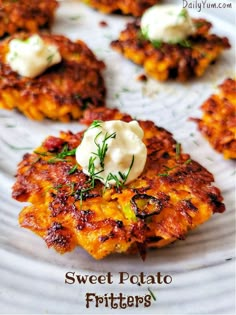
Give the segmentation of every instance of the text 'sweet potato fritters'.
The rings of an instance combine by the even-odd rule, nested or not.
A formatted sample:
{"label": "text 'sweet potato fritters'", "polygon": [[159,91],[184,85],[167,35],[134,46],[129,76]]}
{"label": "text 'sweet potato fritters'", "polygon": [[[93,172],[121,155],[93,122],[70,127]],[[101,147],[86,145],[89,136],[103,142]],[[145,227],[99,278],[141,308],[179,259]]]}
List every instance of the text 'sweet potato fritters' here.
{"label": "text 'sweet potato fritters'", "polygon": [[[81,246],[96,259],[101,259],[112,253],[131,253],[140,252],[143,257],[147,248],[162,247],[178,239],[184,239],[187,232],[193,229],[211,217],[213,213],[225,211],[220,190],[210,184],[214,181],[212,174],[199,164],[191,159],[189,155],[182,153],[180,144],[176,143],[171,134],[164,129],[156,126],[150,121],[138,121],[144,132],[143,140],[147,148],[148,154],[145,167],[141,175],[135,180],[126,185],[119,187],[105,188],[101,181],[96,181],[93,188],[85,192],[89,182],[89,177],[83,173],[80,166],[76,164],[75,155],[75,149],[81,142],[84,133],[61,132],[59,137],[50,136],[33,153],[24,155],[23,160],[19,163],[16,182],[13,187],[13,198],[22,202],[28,202],[32,205],[24,207],[19,216],[19,222],[22,227],[29,229],[43,238],[48,247],[54,247],[60,254],[72,250],[77,246]],[[86,111],[83,121],[89,123],[94,119],[123,119],[127,122],[132,120],[129,115],[123,115],[116,110],[99,108],[91,111]]]}
{"label": "text 'sweet potato fritters'", "polygon": [[198,77],[202,76],[210,64],[214,62],[223,50],[230,48],[229,40],[225,37],[220,37],[214,34],[210,34],[211,23],[203,19],[192,19],[196,28],[196,32],[185,40],[177,44],[173,44],[161,42],[151,42],[142,35],[139,20],[129,23],[126,28],[121,33],[118,40],[112,41],[111,47],[122,54],[127,58],[131,60],[135,63],[144,67],[146,73],[155,79],[162,81],[170,79],[175,79],[179,81],[186,81],[193,77]]}
{"label": "text 'sweet potato fritters'", "polygon": [[201,108],[203,112],[203,115],[201,119],[192,119],[197,122],[199,129],[204,136],[208,140],[215,150],[222,153],[226,159],[230,158],[232,159],[236,159],[236,81],[232,79],[228,78],[219,86],[219,92],[210,96],[203,104]]}
{"label": "text 'sweet potato fritters'", "polygon": [[7,39],[0,43],[0,108],[8,109],[10,110],[16,108],[29,118],[37,120],[48,118],[55,120],[67,121],[81,117],[84,109],[89,106],[94,107],[105,105],[105,96],[106,92],[105,85],[102,74],[105,64],[101,61],[97,60],[92,51],[80,40],[73,42],[61,35],[51,35],[42,34],[40,35],[45,42],[56,45],[62,57],[62,62],[49,68],[43,73],[35,78],[28,78],[21,76],[14,72],[6,62],[6,55],[9,49],[8,42],[14,38],[28,38],[30,34],[17,34]]}
{"label": "text 'sweet potato fritters'", "polygon": [[160,1],[156,0],[81,0],[84,2],[94,8],[103,12],[103,13],[107,13],[120,12],[124,14],[130,14],[137,17],[142,15],[146,9],[158,3]]}
{"label": "text 'sweet potato fritters'", "polygon": [[58,5],[58,2],[54,0],[16,0],[18,1],[10,0],[0,0],[0,38],[8,34],[13,34],[18,31],[36,32],[43,28],[49,28],[52,24],[54,18],[54,14],[56,9]]}

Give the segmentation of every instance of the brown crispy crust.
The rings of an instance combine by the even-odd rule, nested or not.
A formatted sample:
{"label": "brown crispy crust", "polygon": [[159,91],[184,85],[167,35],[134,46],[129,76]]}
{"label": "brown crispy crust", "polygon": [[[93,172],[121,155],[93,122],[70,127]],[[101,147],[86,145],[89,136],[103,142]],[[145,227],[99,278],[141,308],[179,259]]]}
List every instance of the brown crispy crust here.
{"label": "brown crispy crust", "polygon": [[8,43],[13,38],[27,38],[31,34],[17,34],[0,43],[0,108],[11,109],[16,108],[22,112],[29,118],[39,120],[47,117],[51,119],[65,121],[72,119],[77,119],[82,116],[83,109],[90,106],[95,107],[105,105],[105,97],[106,91],[104,81],[102,75],[102,71],[105,67],[103,62],[97,60],[95,56],[85,43],[79,40],[73,42],[63,36],[41,34],[42,38],[47,42],[55,44],[58,46],[62,58],[62,62],[49,68],[41,75],[32,79],[20,76],[15,72],[11,70],[10,66],[6,64],[5,57],[8,51]]}
{"label": "brown crispy crust", "polygon": [[120,12],[124,14],[130,14],[137,17],[142,15],[146,9],[158,3],[160,1],[156,0],[81,0],[84,2],[94,8],[103,12],[104,13],[109,13]]}
{"label": "brown crispy crust", "polygon": [[53,22],[54,16],[55,11],[58,6],[58,2],[54,0],[19,0],[15,1],[9,0],[0,0],[0,37],[1,37],[7,34],[13,34],[18,31],[38,32],[42,28],[46,28],[50,27]]}
{"label": "brown crispy crust", "polygon": [[[68,156],[65,161],[55,159],[55,155],[63,150],[64,145],[67,144],[70,150],[77,147],[82,140],[83,132],[75,134],[68,132],[62,132],[59,137],[48,137],[35,153],[26,154],[18,167],[16,182],[13,187],[13,198],[19,201],[32,203],[22,210],[19,216],[19,221],[21,226],[29,229],[42,237],[49,247],[53,247],[60,253],[72,250],[78,245],[82,247],[96,259],[100,259],[112,253],[125,253],[141,251],[148,247],[162,247],[177,239],[184,239],[187,232],[210,218],[214,212],[223,212],[225,209],[219,189],[211,185],[214,179],[211,173],[196,162],[191,160],[188,154],[176,152],[177,145],[171,134],[162,128],[156,127],[152,121],[139,121],[140,125],[144,132],[144,142],[147,146],[148,154],[147,162],[143,173],[135,180],[123,188],[104,189],[102,182],[97,181],[94,188],[86,193],[81,202],[81,189],[86,188],[88,177],[81,171],[80,166],[71,173],[72,168],[76,165],[75,156]],[[103,108],[103,119],[117,119],[117,115],[121,118],[122,114],[116,111]],[[97,109],[90,114],[88,110],[84,121],[90,123],[92,117],[101,118],[101,110]],[[125,120],[129,121],[128,115],[124,115]]]}
{"label": "brown crispy crust", "polygon": [[192,19],[197,28],[197,30],[195,34],[187,39],[188,47],[183,46],[186,45],[186,41],[181,44],[174,44],[162,43],[160,47],[156,48],[154,44],[147,40],[141,35],[140,24],[138,20],[128,24],[125,30],[121,32],[118,40],[112,41],[111,47],[132,61],[144,67],[147,74],[158,80],[164,81],[170,79],[175,79],[179,81],[186,81],[191,78],[196,76],[199,77],[203,75],[209,65],[214,62],[223,50],[230,48],[229,40],[226,37],[222,38],[216,35],[208,33],[212,24],[203,19]]}
{"label": "brown crispy crust", "polygon": [[236,80],[228,78],[219,86],[219,90],[218,94],[213,94],[205,101],[201,107],[203,114],[202,119],[191,119],[197,122],[199,129],[204,136],[210,143],[214,149],[223,154],[226,159],[236,159]]}

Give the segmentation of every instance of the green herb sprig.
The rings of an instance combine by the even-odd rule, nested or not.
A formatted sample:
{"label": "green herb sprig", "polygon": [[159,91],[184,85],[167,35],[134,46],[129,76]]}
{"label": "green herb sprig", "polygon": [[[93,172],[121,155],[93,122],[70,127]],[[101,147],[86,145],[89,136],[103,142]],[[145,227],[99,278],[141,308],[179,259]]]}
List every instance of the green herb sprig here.
{"label": "green herb sprig", "polygon": [[132,157],[131,163],[127,172],[127,173],[118,172],[120,179],[119,179],[117,175],[110,173],[108,175],[106,180],[105,187],[107,186],[107,185],[110,180],[114,180],[116,182],[116,186],[117,188],[121,187],[125,187],[124,186],[127,180],[134,163],[134,154]]}
{"label": "green herb sprig", "polygon": [[103,139],[101,144],[99,143],[97,143],[97,138],[101,135],[102,131],[98,133],[94,140],[95,145],[96,143],[97,148],[97,152],[92,152],[93,154],[99,158],[100,165],[103,170],[104,170],[104,162],[106,154],[108,149],[108,145],[107,141],[110,139],[112,139],[116,138],[116,132],[113,132],[113,133],[109,135],[107,131]]}
{"label": "green herb sprig", "polygon": [[50,163],[54,163],[60,161],[66,161],[66,157],[69,156],[75,156],[76,150],[76,148],[71,150],[69,150],[68,145],[69,144],[65,144],[61,152],[60,152],[55,155],[52,155],[54,154],[48,152],[44,152],[34,151],[35,154],[43,156],[48,156],[53,157],[46,162]]}

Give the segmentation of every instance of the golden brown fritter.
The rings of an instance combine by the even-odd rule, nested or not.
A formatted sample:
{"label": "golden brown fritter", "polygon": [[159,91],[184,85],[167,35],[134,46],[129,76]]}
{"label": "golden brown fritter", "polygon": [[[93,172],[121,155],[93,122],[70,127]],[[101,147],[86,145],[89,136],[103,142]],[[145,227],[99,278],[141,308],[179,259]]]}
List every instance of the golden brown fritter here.
{"label": "golden brown fritter", "polygon": [[223,50],[230,48],[230,45],[227,38],[222,38],[216,35],[208,33],[211,27],[211,23],[203,19],[192,19],[197,29],[196,33],[185,40],[178,44],[161,43],[160,41],[151,42],[142,35],[140,27],[140,22],[136,21],[128,24],[126,29],[121,32],[119,39],[112,42],[111,47],[122,54],[127,58],[139,65],[143,66],[147,74],[158,80],[164,81],[170,79],[175,79],[179,81],[186,81],[191,78],[196,76],[198,77],[202,76],[210,64],[214,62]]}
{"label": "golden brown fritter", "polygon": [[146,9],[158,3],[160,1],[156,0],[81,0],[84,2],[94,8],[108,14],[111,13],[116,12],[120,12],[124,14],[130,14],[137,17],[142,15]]}
{"label": "golden brown fritter", "polygon": [[13,34],[18,31],[22,31],[35,32],[42,28],[46,28],[50,27],[53,21],[55,11],[58,6],[58,2],[54,0],[16,0],[18,1],[10,0],[0,0],[0,38],[7,34]]}
{"label": "golden brown fritter", "polygon": [[204,136],[208,140],[215,150],[222,153],[226,159],[236,159],[236,81],[232,79],[228,78],[219,86],[219,93],[211,95],[203,104],[201,108],[203,112],[203,116],[202,119],[191,119],[197,122],[199,129]]}
{"label": "golden brown fritter", "polygon": [[68,121],[71,119],[77,119],[81,116],[84,109],[89,106],[95,107],[105,105],[105,96],[106,92],[102,72],[105,66],[103,62],[97,60],[95,56],[85,43],[80,40],[73,42],[63,36],[41,34],[41,36],[46,42],[56,44],[63,59],[60,63],[49,68],[42,74],[37,77],[32,79],[20,76],[15,72],[11,70],[10,66],[6,63],[5,58],[8,51],[8,43],[13,38],[26,38],[30,36],[29,34],[20,34],[10,38],[0,43],[0,108],[11,109],[16,108],[29,118],[33,119],[40,120],[46,117],[55,120]]}
{"label": "golden brown fritter", "polygon": [[[214,181],[213,175],[196,162],[190,159],[190,155],[182,153],[180,145],[176,143],[171,134],[162,128],[156,126],[150,121],[139,121],[140,125],[144,132],[144,142],[147,146],[148,156],[144,171],[136,180],[122,187],[105,188],[101,181],[95,181],[94,189],[84,190],[91,187],[88,176],[84,174],[75,160],[75,149],[81,142],[84,133],[61,132],[60,137],[49,136],[33,153],[24,155],[23,160],[19,163],[16,182],[13,187],[13,198],[22,202],[28,202],[32,205],[24,207],[19,216],[19,222],[22,227],[29,229],[43,238],[48,247],[54,247],[60,254],[73,250],[77,245],[82,247],[97,260],[113,253],[133,253],[139,251],[143,257],[147,247],[162,247],[178,239],[184,239],[187,232],[210,218],[213,213],[225,211],[220,191],[210,183]],[[123,116],[115,110],[108,110],[103,108],[103,117],[111,119],[113,113],[113,119]],[[84,121],[90,122],[92,116],[101,117],[101,110],[96,108],[91,116],[87,111]],[[128,115],[124,115],[126,121],[132,120]]]}

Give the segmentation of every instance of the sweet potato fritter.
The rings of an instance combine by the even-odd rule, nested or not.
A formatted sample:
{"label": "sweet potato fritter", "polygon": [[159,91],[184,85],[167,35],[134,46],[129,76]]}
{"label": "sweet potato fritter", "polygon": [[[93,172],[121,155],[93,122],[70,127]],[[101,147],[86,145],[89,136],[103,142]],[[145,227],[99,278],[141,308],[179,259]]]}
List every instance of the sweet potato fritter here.
{"label": "sweet potato fritter", "polygon": [[58,2],[54,0],[16,0],[18,1],[10,0],[0,0],[0,37],[1,37],[7,34],[13,34],[18,31],[22,31],[35,32],[42,28],[49,28],[52,24],[54,17],[55,10],[58,6]]}
{"label": "sweet potato fritter", "polygon": [[112,41],[111,46],[112,48],[121,53],[127,58],[139,65],[143,66],[147,74],[156,79],[162,81],[170,79],[175,79],[179,81],[185,81],[195,76],[199,77],[203,75],[209,65],[214,62],[223,50],[230,48],[229,40],[226,37],[222,38],[213,34],[209,34],[209,30],[211,27],[211,23],[203,19],[192,19],[197,29],[196,33],[185,40],[178,44],[173,44],[156,42],[152,42],[148,40],[141,34],[140,21],[136,21],[128,24],[126,29],[122,31],[118,40]]}
{"label": "sweet potato fritter", "polygon": [[46,42],[56,44],[63,59],[60,63],[49,68],[42,74],[37,77],[32,79],[20,76],[15,72],[11,70],[10,66],[6,63],[5,58],[8,51],[8,43],[13,38],[26,38],[30,36],[29,34],[20,34],[3,41],[0,45],[0,108],[4,108],[10,110],[16,108],[25,114],[28,118],[40,120],[46,117],[55,120],[68,121],[71,119],[77,119],[81,116],[84,109],[89,106],[94,107],[105,105],[105,95],[106,93],[104,81],[101,72],[105,66],[103,62],[97,60],[95,56],[85,43],[80,40],[73,42],[63,36],[57,35],[48,35],[42,34],[40,35]]}
{"label": "sweet potato fritter", "polygon": [[107,14],[115,12],[120,12],[124,14],[130,14],[137,17],[142,15],[146,9],[158,3],[160,1],[156,0],[81,0],[92,7],[101,11]]}
{"label": "sweet potato fritter", "polygon": [[236,159],[236,81],[232,79],[228,78],[219,86],[219,93],[211,95],[203,104],[201,108],[203,112],[203,116],[202,119],[191,119],[197,122],[199,129],[204,136],[211,144],[215,150],[222,153],[226,159]]}
{"label": "sweet potato fritter", "polygon": [[[162,247],[178,239],[184,239],[187,232],[210,218],[213,213],[225,211],[220,191],[210,184],[214,179],[211,173],[196,162],[190,159],[190,155],[181,153],[180,145],[176,143],[171,134],[167,131],[154,125],[152,121],[139,121],[140,125],[144,132],[144,142],[147,146],[148,154],[146,165],[142,174],[134,181],[123,187],[105,188],[101,181],[96,181],[94,188],[81,194],[82,189],[89,188],[88,176],[83,173],[80,166],[76,166],[74,149],[81,143],[83,132],[75,134],[68,132],[62,132],[58,138],[49,136],[34,153],[24,155],[23,159],[18,166],[17,179],[13,187],[13,197],[19,201],[32,203],[22,210],[19,216],[19,222],[22,227],[30,229],[44,239],[48,247],[54,247],[60,254],[72,250],[78,245],[82,247],[96,259],[100,259],[112,253],[133,253],[139,251],[143,256],[147,247]],[[112,119],[123,118],[117,110],[97,109],[91,112],[87,111],[84,120],[89,123],[94,116]],[[124,115],[125,121],[130,121],[131,117]]]}

